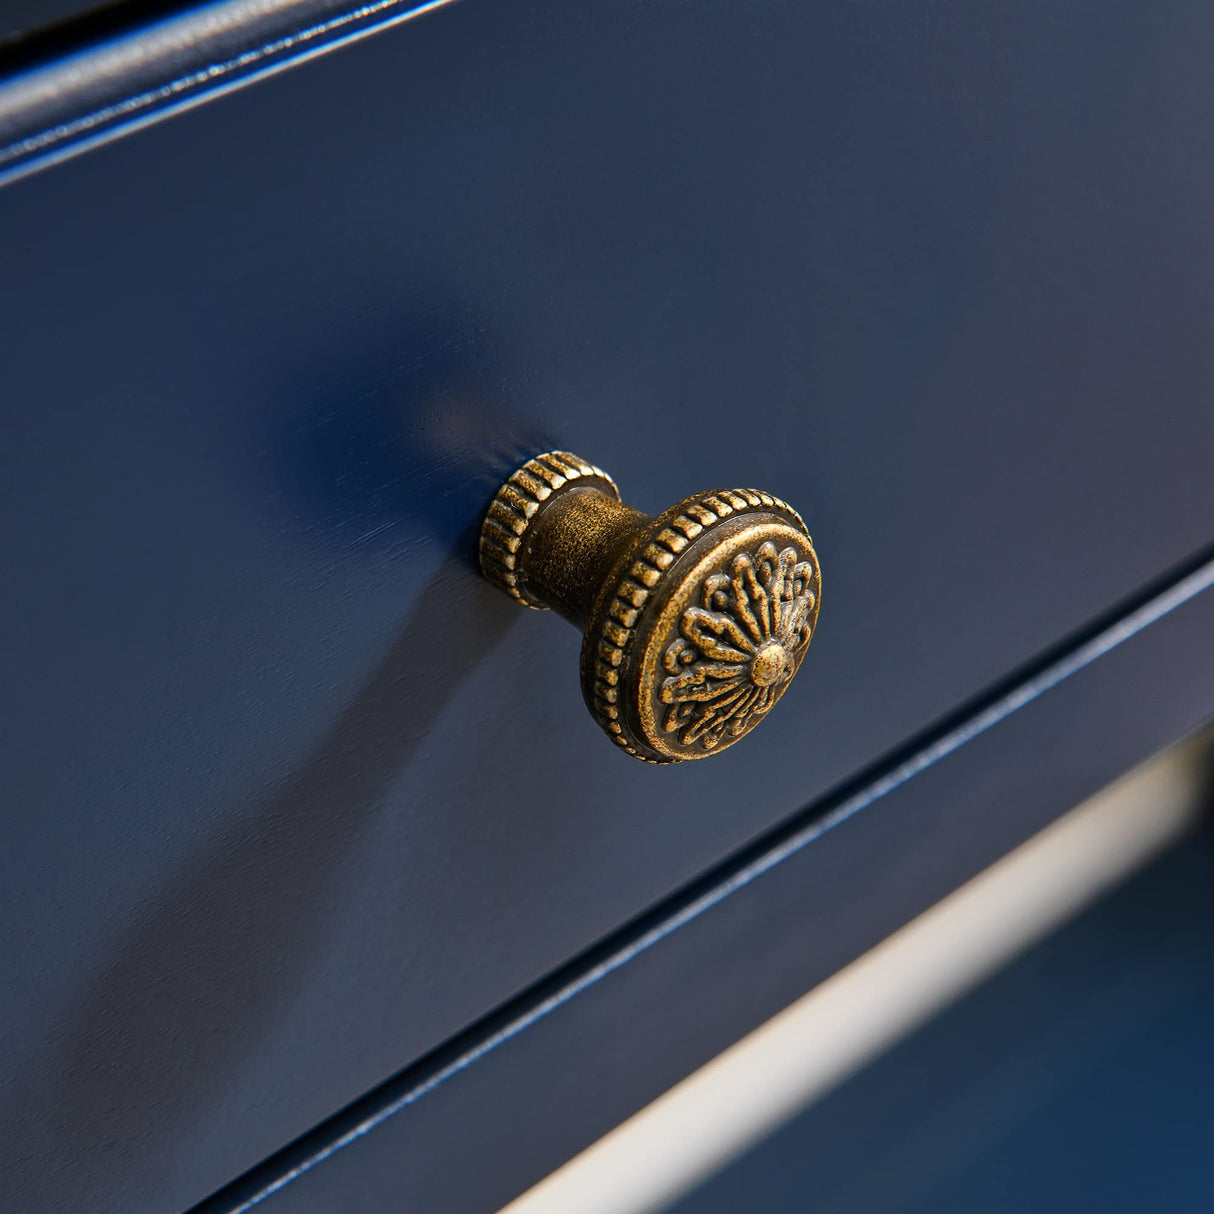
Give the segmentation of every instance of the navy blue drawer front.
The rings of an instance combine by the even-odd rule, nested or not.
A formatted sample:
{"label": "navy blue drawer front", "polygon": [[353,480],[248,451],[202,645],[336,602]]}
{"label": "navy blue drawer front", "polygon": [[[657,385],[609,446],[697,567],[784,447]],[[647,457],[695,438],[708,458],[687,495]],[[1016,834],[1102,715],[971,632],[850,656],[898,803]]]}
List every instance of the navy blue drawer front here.
{"label": "navy blue drawer front", "polygon": [[[1214,150],[1210,144],[1214,15],[1202,4],[636,5],[465,0],[15,181],[0,189],[0,349],[3,377],[3,797],[8,813],[0,885],[9,932],[0,1005],[7,1050],[0,1204],[24,1211],[158,1211],[189,1206],[1184,562],[1214,539],[1210,386],[1214,373]],[[611,471],[629,503],[652,510],[705,486],[761,484],[803,511],[824,564],[824,614],[804,672],[762,730],[713,762],[650,770],[606,744],[579,701],[576,634],[558,620],[522,613],[476,574],[472,542],[488,497],[519,454],[568,447]]]}

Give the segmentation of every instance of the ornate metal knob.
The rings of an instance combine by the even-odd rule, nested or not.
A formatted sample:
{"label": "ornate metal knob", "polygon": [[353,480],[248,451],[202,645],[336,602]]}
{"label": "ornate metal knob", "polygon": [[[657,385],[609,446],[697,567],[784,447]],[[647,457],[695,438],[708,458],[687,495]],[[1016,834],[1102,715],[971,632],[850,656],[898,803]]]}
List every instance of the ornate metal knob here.
{"label": "ornate metal knob", "polygon": [[525,607],[555,609],[585,633],[580,662],[583,693],[594,718],[627,753],[650,763],[678,762],[719,752],[752,729],[781,697],[802,662],[816,627],[821,597],[820,569],[810,536],[797,512],[772,495],[754,490],[719,490],[689,496],[654,518],[623,504],[609,475],[568,452],[549,452],[526,462],[498,489],[482,525],[479,550],[484,575]]}

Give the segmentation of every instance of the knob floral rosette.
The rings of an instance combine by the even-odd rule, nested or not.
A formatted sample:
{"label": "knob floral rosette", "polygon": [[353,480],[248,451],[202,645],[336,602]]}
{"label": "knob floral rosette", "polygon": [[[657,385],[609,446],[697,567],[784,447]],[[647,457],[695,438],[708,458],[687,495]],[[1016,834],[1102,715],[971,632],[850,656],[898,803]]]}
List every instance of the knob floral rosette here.
{"label": "knob floral rosette", "polygon": [[772,540],[765,540],[753,554],[743,551],[734,556],[727,571],[708,574],[700,589],[701,604],[685,606],[678,618],[678,635],[664,647],[655,698],[666,708],[661,718],[662,731],[676,735],[680,745],[716,749],[726,737],[743,735],[774,703],[795,672],[812,635],[818,597],[814,587],[817,568],[791,545],[780,550]]}
{"label": "knob floral rosette", "polygon": [[481,528],[481,566],[488,579],[529,607],[552,607],[584,630],[580,680],[591,713],[618,745],[636,758],[658,763],[700,758],[726,749],[766,717],[798,671],[815,631],[821,600],[820,567],[809,535],[797,511],[768,493],[755,490],[720,490],[690,496],[653,519],[621,503],[614,483],[604,472],[566,452],[551,452],[528,461],[498,490]]}

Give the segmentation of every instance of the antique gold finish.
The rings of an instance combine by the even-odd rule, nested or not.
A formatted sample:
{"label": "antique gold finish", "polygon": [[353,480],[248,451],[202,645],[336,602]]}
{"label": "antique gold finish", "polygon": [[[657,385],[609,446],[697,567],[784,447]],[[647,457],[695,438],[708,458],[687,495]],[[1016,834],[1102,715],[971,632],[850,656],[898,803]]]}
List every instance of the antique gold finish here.
{"label": "antique gold finish", "polygon": [[801,516],[778,498],[755,490],[719,490],[690,496],[654,518],[623,504],[609,475],[568,452],[550,452],[528,461],[498,490],[482,525],[479,562],[486,577],[526,607],[554,609],[584,632],[580,671],[583,693],[593,715],[618,745],[635,757],[654,764],[700,758],[726,748],[760,722],[784,692],[802,662],[816,626],[821,596],[820,567]]}

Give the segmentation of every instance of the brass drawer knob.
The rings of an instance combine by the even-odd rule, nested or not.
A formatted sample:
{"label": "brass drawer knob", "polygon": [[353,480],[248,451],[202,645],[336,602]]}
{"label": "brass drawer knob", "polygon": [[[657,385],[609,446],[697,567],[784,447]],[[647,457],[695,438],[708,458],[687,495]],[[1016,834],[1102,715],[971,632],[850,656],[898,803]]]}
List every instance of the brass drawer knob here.
{"label": "brass drawer knob", "polygon": [[609,475],[568,452],[549,452],[526,462],[497,490],[481,529],[479,551],[484,576],[523,605],[554,609],[584,632],[580,676],[585,699],[596,720],[626,752],[644,761],[661,763],[700,758],[727,748],[760,722],[780,698],[802,662],[816,627],[821,598],[820,571],[812,541],[799,514],[779,499],[755,490],[719,490],[689,496],[654,518],[623,504]]}

